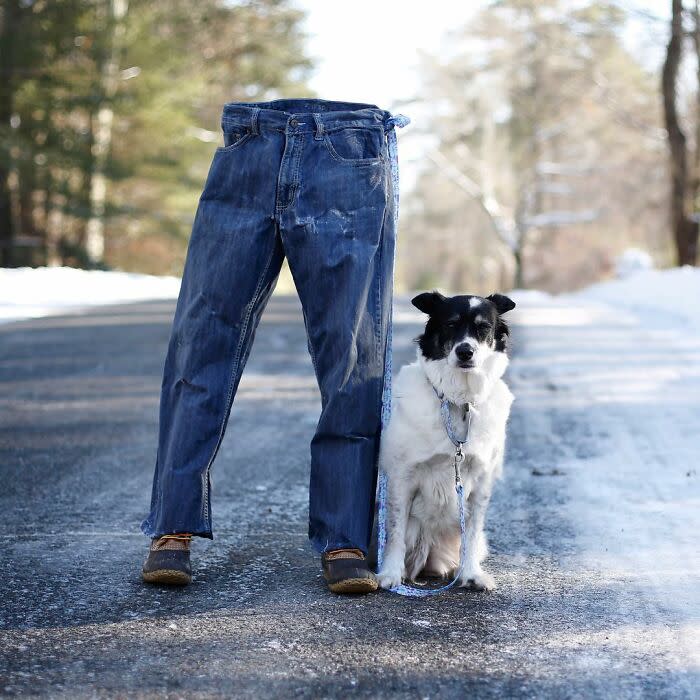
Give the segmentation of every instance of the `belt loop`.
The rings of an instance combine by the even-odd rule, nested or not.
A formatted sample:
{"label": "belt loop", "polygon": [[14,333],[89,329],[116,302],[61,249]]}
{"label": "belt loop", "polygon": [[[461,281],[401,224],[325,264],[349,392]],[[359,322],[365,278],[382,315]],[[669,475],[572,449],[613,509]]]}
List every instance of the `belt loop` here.
{"label": "belt loop", "polygon": [[259,133],[258,119],[260,108],[256,107],[252,109],[251,120],[251,133],[254,135],[258,135]]}
{"label": "belt loop", "polygon": [[324,125],[320,114],[314,113],[313,116],[315,124],[315,128],[314,139],[317,140],[322,140],[324,137]]}

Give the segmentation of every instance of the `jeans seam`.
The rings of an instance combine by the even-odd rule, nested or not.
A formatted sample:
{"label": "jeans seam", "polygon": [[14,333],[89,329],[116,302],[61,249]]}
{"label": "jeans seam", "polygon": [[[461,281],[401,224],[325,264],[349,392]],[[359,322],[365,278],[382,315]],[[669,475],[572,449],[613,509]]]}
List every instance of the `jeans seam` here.
{"label": "jeans seam", "polygon": [[208,511],[209,501],[209,473],[222,441],[227,417],[233,398],[233,388],[240,361],[241,351],[247,335],[249,321],[258,299],[268,270],[275,252],[275,245],[273,245],[249,306],[242,326],[241,335],[235,353],[229,380],[229,387],[220,426],[218,439],[204,473],[204,498],[202,515],[206,525],[210,526]]}
{"label": "jeans seam", "polygon": [[317,379],[319,377],[315,354],[309,331],[308,318],[302,304],[302,314],[304,322],[308,343],[309,352]]}
{"label": "jeans seam", "polygon": [[[390,271],[386,284],[382,284],[384,263],[384,247],[386,240],[387,210],[388,200],[388,189],[385,184],[385,203],[382,220],[379,248],[380,253],[379,290],[378,296],[379,302],[379,320],[380,334],[378,350],[378,354],[381,359],[382,371],[382,375],[378,390],[379,394],[378,399],[380,407],[380,424],[381,422],[381,413],[383,406],[384,384],[386,369],[387,349],[389,326],[391,322],[391,307],[388,315],[386,328],[383,327],[382,318],[383,303],[385,298],[385,294],[392,282],[391,277],[392,273]],[[392,180],[385,171],[385,181],[387,185]],[[381,344],[382,331],[384,331],[384,352],[382,352],[382,342]],[[388,290],[391,296],[392,290]]]}
{"label": "jeans seam", "polygon": [[[396,254],[396,227],[394,224],[394,232],[393,259],[389,261],[391,265],[384,288],[385,293],[388,293],[390,297],[390,305],[385,332],[385,339],[382,357],[382,364],[383,370],[380,385],[380,399],[379,397],[381,415],[380,418],[380,440],[384,419],[384,395],[386,386],[387,374],[387,365],[390,360],[389,354],[391,353],[390,338],[393,315],[393,287],[394,265]],[[393,179],[389,168],[385,172],[386,183],[385,190],[385,206],[383,215],[382,234],[382,243],[384,243],[387,235],[384,228],[392,223],[390,219],[387,215],[387,210],[391,200],[388,198],[393,197]],[[391,382],[391,376],[388,381]]]}
{"label": "jeans seam", "polygon": [[[379,254],[378,258],[379,270],[377,275],[378,283],[377,298],[378,302],[377,315],[377,325],[379,329],[379,335],[377,343],[377,355],[381,368],[381,376],[377,384],[377,395],[375,400],[379,410],[379,420],[373,465],[374,478],[376,479],[379,469],[379,457],[382,434],[382,428],[384,409],[384,395],[388,349],[389,327],[391,320],[391,306],[388,314],[386,327],[384,326],[382,313],[387,290],[391,294],[387,287],[391,281],[391,276],[384,285],[385,248],[387,233],[386,228],[388,224],[387,209],[389,200],[388,185],[392,180],[385,170],[384,204],[379,241]],[[369,518],[368,529],[370,539],[373,527],[372,523],[375,509],[371,509]],[[384,343],[382,348],[382,334],[384,338]]]}
{"label": "jeans seam", "polygon": [[[375,325],[378,332],[375,333],[375,352],[382,366],[382,377],[384,369],[384,361],[382,357],[382,336],[383,332],[382,309],[384,297],[382,287],[383,261],[384,257],[383,252],[383,244],[384,240],[383,229],[383,222],[381,231],[380,229],[378,264],[379,268],[376,275],[378,281],[377,286],[376,304],[375,311],[377,321]],[[380,389],[380,401],[382,391]]]}

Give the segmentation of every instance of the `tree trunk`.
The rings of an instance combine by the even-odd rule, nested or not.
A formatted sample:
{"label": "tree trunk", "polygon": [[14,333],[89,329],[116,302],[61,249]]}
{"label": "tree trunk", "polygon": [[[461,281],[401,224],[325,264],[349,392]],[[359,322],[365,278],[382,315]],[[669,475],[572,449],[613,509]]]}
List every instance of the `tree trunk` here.
{"label": "tree trunk", "polygon": [[111,29],[110,44],[100,70],[101,98],[93,124],[94,132],[94,141],[92,151],[94,158],[90,179],[90,217],[87,223],[85,247],[88,258],[92,264],[102,263],[104,253],[104,218],[106,203],[107,185],[106,170],[112,138],[113,110],[112,101],[117,91],[120,51],[125,30],[124,21],[128,7],[128,0],[107,0],[109,8],[108,15],[108,25]]}
{"label": "tree trunk", "polygon": [[671,165],[671,189],[670,212],[678,265],[695,265],[697,256],[698,224],[691,219],[689,215],[693,202],[688,200],[694,189],[689,181],[687,142],[686,136],[681,127],[677,111],[677,77],[682,55],[683,29],[682,22],[682,0],[672,0],[671,34],[662,73],[662,90],[665,122],[667,131]]}
{"label": "tree trunk", "polygon": [[[5,2],[0,15],[0,126],[2,142],[9,144],[10,140],[11,128],[10,122],[13,106],[14,74],[14,36],[20,13],[19,2],[15,0]],[[14,238],[11,191],[9,182],[10,164],[10,146],[0,149],[0,267],[10,267],[13,263],[13,244]]]}
{"label": "tree trunk", "polygon": [[16,232],[16,244],[14,254],[14,264],[33,267],[37,264],[36,254],[41,242],[38,238],[34,222],[34,202],[35,176],[33,160],[29,159],[28,161],[22,160],[17,170],[18,178],[18,188],[17,197],[19,205],[19,214],[18,218],[19,228]]}
{"label": "tree trunk", "polygon": [[523,251],[521,247],[519,247],[513,251],[513,257],[515,265],[514,276],[514,289],[525,289],[524,278],[523,255]]}

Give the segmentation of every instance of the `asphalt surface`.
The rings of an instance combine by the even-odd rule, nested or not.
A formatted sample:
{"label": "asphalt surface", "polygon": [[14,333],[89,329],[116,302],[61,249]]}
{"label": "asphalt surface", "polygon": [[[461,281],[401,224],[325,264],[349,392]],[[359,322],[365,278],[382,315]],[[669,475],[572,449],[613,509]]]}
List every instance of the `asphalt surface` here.
{"label": "asphalt surface", "polygon": [[[0,694],[9,697],[324,697],[491,698],[518,697],[694,698],[699,696],[698,663],[686,649],[688,620],[649,594],[635,580],[584,558],[570,476],[558,467],[572,456],[584,462],[598,449],[582,409],[540,399],[558,391],[543,366],[533,365],[513,376],[514,403],[504,479],[497,486],[487,520],[492,554],[486,562],[499,587],[491,594],[455,590],[429,600],[404,599],[385,592],[366,597],[337,597],[325,590],[317,557],[307,543],[308,447],[317,419],[319,400],[296,298],[274,297],[261,324],[213,473],[214,542],[197,540],[193,554],[195,582],[184,590],[143,585],[139,571],[148,544],[137,528],[146,511],[155,456],[160,376],[174,304],[161,302],[97,309],[83,314],[0,325],[0,515],[3,533],[0,608]],[[401,302],[396,318],[395,365],[412,360],[418,319]],[[514,331],[516,355],[554,331],[524,315]]]}

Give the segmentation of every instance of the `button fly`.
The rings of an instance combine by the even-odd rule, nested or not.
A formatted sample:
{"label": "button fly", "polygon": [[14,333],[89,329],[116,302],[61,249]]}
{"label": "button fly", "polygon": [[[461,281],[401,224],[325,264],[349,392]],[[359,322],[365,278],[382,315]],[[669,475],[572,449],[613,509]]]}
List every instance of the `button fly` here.
{"label": "button fly", "polygon": [[285,135],[285,146],[278,176],[276,199],[276,211],[280,212],[292,204],[299,187],[299,163],[304,134],[293,127],[301,124],[296,118],[288,121],[290,127]]}

